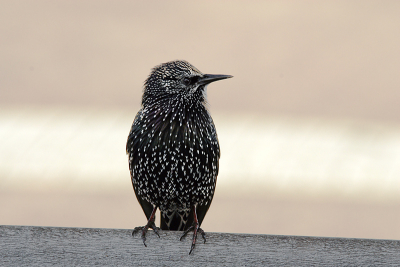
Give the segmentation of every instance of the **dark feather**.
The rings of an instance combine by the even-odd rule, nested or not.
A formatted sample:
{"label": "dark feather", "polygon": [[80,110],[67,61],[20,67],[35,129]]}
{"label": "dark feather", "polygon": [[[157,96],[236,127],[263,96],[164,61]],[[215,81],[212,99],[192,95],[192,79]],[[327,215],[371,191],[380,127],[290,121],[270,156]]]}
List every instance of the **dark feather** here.
{"label": "dark feather", "polygon": [[[161,212],[161,229],[168,230],[187,230],[195,222],[200,226],[209,208],[214,195],[215,187],[218,173],[220,152],[216,130],[212,119],[206,107],[205,91],[207,83],[212,81],[231,77],[224,75],[205,75],[185,61],[176,61],[163,64],[154,68],[145,83],[141,109],[136,116],[131,128],[127,142],[126,150],[129,157],[129,165],[132,183],[136,196],[148,220],[148,226],[153,227],[154,221],[149,220],[152,213],[158,207]],[[194,207],[197,213],[197,222],[193,213]]]}

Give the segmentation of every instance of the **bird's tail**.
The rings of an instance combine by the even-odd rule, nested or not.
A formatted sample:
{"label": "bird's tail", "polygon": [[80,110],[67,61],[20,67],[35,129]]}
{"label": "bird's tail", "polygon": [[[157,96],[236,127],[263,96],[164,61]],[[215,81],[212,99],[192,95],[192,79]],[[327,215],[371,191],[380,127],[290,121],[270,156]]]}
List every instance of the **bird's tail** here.
{"label": "bird's tail", "polygon": [[160,225],[162,230],[166,230],[181,231],[186,230],[188,226],[188,222],[190,213],[190,209],[186,209],[188,210],[176,210],[161,212],[161,221]]}

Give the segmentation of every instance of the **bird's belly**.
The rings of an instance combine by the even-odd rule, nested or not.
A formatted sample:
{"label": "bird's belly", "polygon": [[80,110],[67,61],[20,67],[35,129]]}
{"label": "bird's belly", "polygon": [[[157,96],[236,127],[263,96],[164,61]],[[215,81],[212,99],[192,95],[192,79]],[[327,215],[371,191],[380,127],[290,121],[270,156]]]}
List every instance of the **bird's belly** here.
{"label": "bird's belly", "polygon": [[213,165],[217,164],[218,158],[213,158],[210,152],[210,146],[206,149],[187,147],[182,144],[178,144],[167,149],[160,149],[160,147],[152,148],[142,152],[135,171],[135,178],[134,185],[138,194],[154,205],[159,206],[160,210],[177,209],[188,209],[191,205],[204,203],[212,199],[214,193],[217,173],[217,167]]}

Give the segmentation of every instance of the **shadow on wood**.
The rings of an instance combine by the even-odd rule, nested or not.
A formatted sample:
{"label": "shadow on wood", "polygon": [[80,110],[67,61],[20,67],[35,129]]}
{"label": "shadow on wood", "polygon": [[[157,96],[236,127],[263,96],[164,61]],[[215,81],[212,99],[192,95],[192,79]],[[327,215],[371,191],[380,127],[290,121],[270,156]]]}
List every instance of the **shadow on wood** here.
{"label": "shadow on wood", "polygon": [[207,233],[207,243],[199,242],[191,255],[187,255],[190,248],[191,236],[179,242],[182,232],[160,231],[160,239],[150,230],[147,236],[148,247],[144,247],[140,236],[131,236],[132,230],[124,229],[107,229],[13,226],[0,226],[0,266],[46,266],[50,265],[63,266],[88,266],[92,265],[107,266],[264,266],[394,266],[400,266],[400,241],[392,240],[383,240],[285,236],[215,233]]}

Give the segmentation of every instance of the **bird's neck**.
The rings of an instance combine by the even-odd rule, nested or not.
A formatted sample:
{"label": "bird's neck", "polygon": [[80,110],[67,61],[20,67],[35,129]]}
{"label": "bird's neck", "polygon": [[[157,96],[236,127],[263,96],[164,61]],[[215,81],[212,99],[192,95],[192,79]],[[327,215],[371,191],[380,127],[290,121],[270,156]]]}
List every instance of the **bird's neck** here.
{"label": "bird's neck", "polygon": [[191,102],[189,103],[183,100],[177,99],[171,99],[168,101],[166,101],[155,103],[152,105],[147,105],[143,107],[144,112],[148,114],[149,117],[156,121],[160,122],[161,120],[166,123],[170,122],[179,122],[180,125],[189,121],[193,123],[202,121],[206,119],[210,116],[205,102]]}

